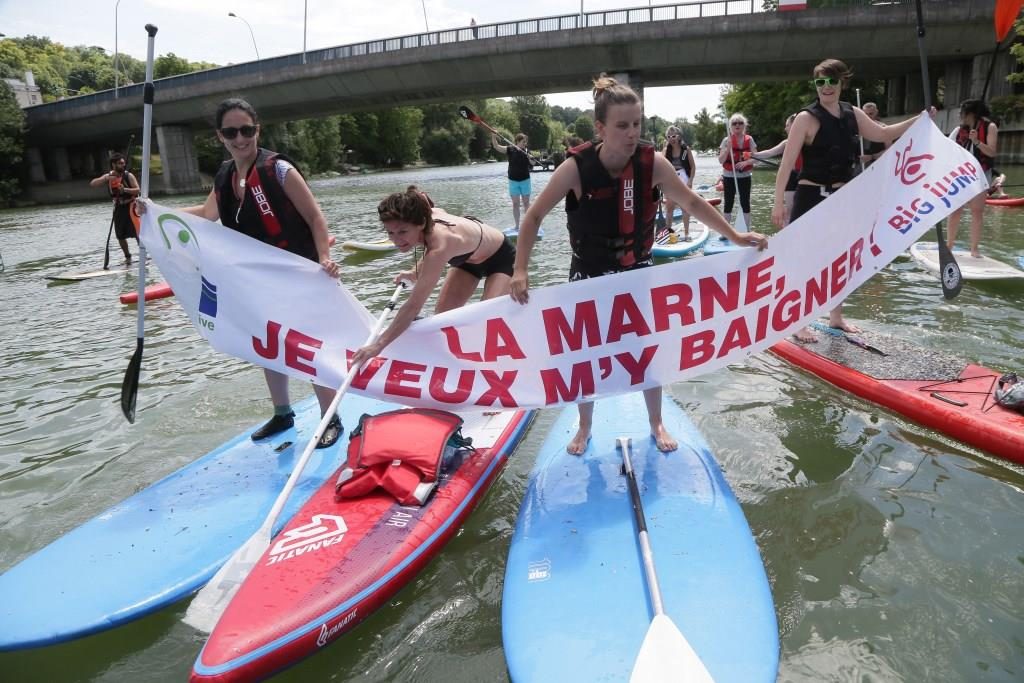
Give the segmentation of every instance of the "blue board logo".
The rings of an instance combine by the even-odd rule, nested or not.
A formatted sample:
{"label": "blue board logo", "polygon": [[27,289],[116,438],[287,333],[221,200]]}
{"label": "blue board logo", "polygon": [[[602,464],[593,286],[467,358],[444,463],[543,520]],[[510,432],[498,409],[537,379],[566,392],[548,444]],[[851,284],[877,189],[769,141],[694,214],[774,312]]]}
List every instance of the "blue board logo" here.
{"label": "blue board logo", "polygon": [[208,281],[205,277],[201,277],[201,294],[199,304],[199,312],[211,318],[216,318],[217,312],[217,287]]}

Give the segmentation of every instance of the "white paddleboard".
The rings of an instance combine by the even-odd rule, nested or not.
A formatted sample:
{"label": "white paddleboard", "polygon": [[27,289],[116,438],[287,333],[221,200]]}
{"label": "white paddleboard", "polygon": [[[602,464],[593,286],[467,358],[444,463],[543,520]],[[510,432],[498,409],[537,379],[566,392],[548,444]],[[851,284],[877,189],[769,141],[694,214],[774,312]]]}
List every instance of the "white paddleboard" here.
{"label": "white paddleboard", "polygon": [[361,252],[388,252],[397,250],[397,248],[390,240],[386,240],[371,242],[349,240],[343,242],[341,246],[343,250]]}
{"label": "white paddleboard", "polygon": [[121,274],[130,272],[130,269],[124,268],[118,269],[101,270],[78,274],[67,273],[54,276],[46,276],[46,279],[57,281],[78,281],[90,279],[103,276]]}
{"label": "white paddleboard", "polygon": [[[968,251],[961,249],[954,249],[953,254],[959,266],[964,280],[995,280],[1024,278],[1024,271],[986,256],[972,257]],[[936,274],[940,273],[938,246],[935,242],[919,242],[912,245],[910,249],[911,257],[928,271]]]}

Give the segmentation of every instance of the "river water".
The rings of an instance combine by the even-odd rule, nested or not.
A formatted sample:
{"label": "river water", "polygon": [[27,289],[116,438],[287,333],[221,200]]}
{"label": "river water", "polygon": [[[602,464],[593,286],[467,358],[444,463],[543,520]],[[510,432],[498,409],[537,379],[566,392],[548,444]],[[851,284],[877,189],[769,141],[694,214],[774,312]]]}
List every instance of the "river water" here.
{"label": "river water", "polygon": [[[701,427],[750,522],[769,576],[780,628],[782,681],[1021,681],[1024,673],[1024,472],[841,391],[764,353],[748,361],[667,389]],[[135,346],[135,308],[119,305],[117,294],[135,288],[134,272],[70,284],[50,283],[44,276],[100,269],[110,207],[101,202],[0,212],[0,397],[0,571],[266,417],[269,403],[260,371],[214,352],[196,335],[173,299],[148,303],[143,379],[136,425],[126,424],[118,405],[120,381]],[[507,547],[530,469],[555,412],[543,412],[502,474],[460,533],[418,577],[354,632],[275,679],[284,681],[506,681],[500,626],[500,600]],[[958,299],[946,303],[936,280],[908,261],[888,266],[847,300],[847,316],[867,327],[999,369],[1024,370],[1024,286],[966,286]],[[203,641],[182,622],[183,603],[124,627],[60,646],[0,655],[1,681],[184,681]],[[383,196],[414,182],[452,213],[469,213],[500,227],[512,225],[502,163],[315,180],[311,184],[337,239],[382,239],[374,208]],[[344,281],[375,311],[390,295],[392,273],[407,266],[406,257],[342,258]],[[545,223],[546,237],[535,249],[531,280],[534,287],[564,281],[569,267],[563,215],[558,208]],[[1012,264],[1024,250],[1024,209],[987,208],[983,251]],[[753,227],[768,231],[773,175],[763,170],[755,178]],[[698,183],[714,182],[718,168],[711,158],[699,158]],[[167,200],[176,207],[200,201],[197,197]],[[534,174],[535,195],[550,175]],[[293,399],[309,391],[296,382]]]}

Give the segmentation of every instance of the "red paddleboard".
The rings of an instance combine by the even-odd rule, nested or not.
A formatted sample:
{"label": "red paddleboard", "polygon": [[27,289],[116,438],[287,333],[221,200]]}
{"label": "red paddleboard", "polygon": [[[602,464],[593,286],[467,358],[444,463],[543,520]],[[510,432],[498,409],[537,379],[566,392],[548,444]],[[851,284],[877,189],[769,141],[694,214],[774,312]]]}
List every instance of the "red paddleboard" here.
{"label": "red paddleboard", "polygon": [[[147,286],[144,291],[144,299],[147,301],[172,296],[173,292],[169,284],[165,282],[159,283]],[[135,289],[121,294],[119,298],[122,304],[132,304],[137,303],[138,297],[138,293]]]}
{"label": "red paddleboard", "polygon": [[862,340],[890,355],[883,357],[861,348],[843,337],[819,334],[819,343],[805,344],[783,341],[771,347],[772,352],[793,364],[851,393],[892,410],[918,423],[995,455],[1024,465],[1024,414],[1000,406],[993,398],[1000,372],[925,349],[892,337],[871,334]]}
{"label": "red paddleboard", "polygon": [[986,198],[985,203],[989,205],[1009,207],[1017,207],[1024,206],[1024,197],[1008,197],[1004,198]]}
{"label": "red paddleboard", "polygon": [[[461,433],[472,438],[476,451],[469,451],[455,468],[444,475],[437,490],[424,506],[402,506],[391,495],[382,492],[335,503],[335,476],[329,478],[280,532],[227,607],[194,664],[191,681],[258,681],[301,660],[351,630],[411,580],[457,531],[490,486],[533,417],[534,411],[508,411],[494,414],[468,414]],[[415,433],[405,436],[416,444]]]}

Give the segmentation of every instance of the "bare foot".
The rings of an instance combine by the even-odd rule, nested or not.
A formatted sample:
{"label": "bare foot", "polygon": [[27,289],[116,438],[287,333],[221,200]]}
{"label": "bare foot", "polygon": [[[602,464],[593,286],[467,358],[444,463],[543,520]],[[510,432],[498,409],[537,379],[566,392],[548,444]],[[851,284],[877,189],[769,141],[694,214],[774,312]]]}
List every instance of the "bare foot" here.
{"label": "bare foot", "polygon": [[980,252],[976,251],[972,251],[971,253],[971,257],[976,259],[981,258]]}
{"label": "bare foot", "polygon": [[818,336],[808,327],[804,327],[793,335],[798,341],[805,343],[814,343],[818,342]]}
{"label": "bare foot", "polygon": [[589,428],[580,427],[575,436],[569,443],[566,448],[567,453],[571,455],[583,455],[589,444],[591,436]]}
{"label": "bare foot", "polygon": [[678,449],[678,443],[665,428],[662,423],[657,426],[652,428],[652,435],[655,439],[657,447],[661,452],[669,452]]}
{"label": "bare foot", "polygon": [[860,328],[854,325],[848,323],[843,320],[836,322],[830,321],[830,328],[839,329],[845,332],[854,334],[862,332]]}

